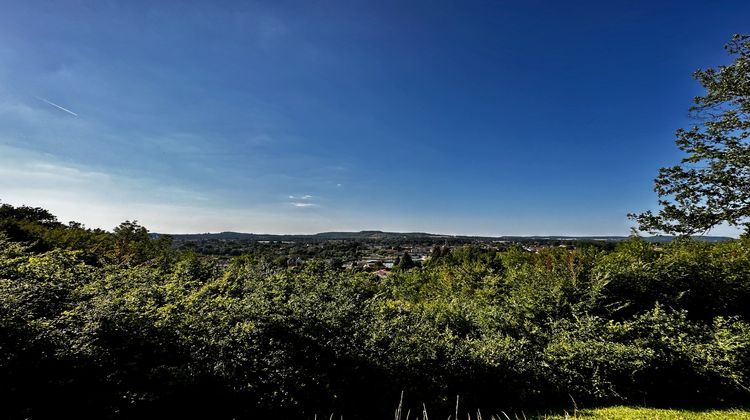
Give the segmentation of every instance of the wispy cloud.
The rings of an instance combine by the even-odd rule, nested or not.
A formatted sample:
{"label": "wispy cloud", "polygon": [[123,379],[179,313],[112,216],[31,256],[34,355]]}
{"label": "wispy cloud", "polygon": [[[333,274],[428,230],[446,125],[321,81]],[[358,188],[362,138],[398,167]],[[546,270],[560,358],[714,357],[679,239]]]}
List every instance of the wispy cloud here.
{"label": "wispy cloud", "polygon": [[319,207],[319,205],[314,203],[304,202],[291,202],[290,204],[294,206],[294,207],[303,208],[315,207]]}
{"label": "wispy cloud", "polygon": [[297,196],[293,195],[289,195],[288,197],[291,201],[289,202],[293,207],[298,208],[307,208],[320,207],[319,204],[312,201],[314,197],[310,194],[301,195]]}
{"label": "wispy cloud", "polygon": [[78,114],[66,108],[52,102],[44,98],[40,97],[35,97],[41,101],[42,101],[67,113],[76,117],[78,117]]}
{"label": "wispy cloud", "polygon": [[[276,202],[265,205],[241,205],[221,200],[220,196],[171,184],[159,179],[138,177],[73,163],[50,155],[4,145],[0,135],[0,204],[41,206],[53,212],[63,222],[73,220],[85,223],[88,227],[111,229],[123,221],[136,219],[152,231],[166,233],[240,231],[245,232],[290,233],[311,233],[340,229],[350,226],[340,218],[334,220],[316,211],[307,212],[304,218],[299,214],[306,211],[288,205],[281,210]],[[299,202],[305,207],[320,207],[310,202]]]}

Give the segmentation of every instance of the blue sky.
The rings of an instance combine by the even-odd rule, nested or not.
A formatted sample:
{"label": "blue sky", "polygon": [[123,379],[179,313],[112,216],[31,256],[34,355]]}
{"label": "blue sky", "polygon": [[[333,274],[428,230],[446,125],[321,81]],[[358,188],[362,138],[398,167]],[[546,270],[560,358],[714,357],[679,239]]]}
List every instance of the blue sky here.
{"label": "blue sky", "polygon": [[721,46],[736,32],[750,33],[750,3],[743,1],[697,2],[609,1],[571,2],[544,1],[444,2],[431,1],[251,2],[28,1],[3,3],[0,15],[0,198],[3,202],[47,207],[61,218],[110,229],[125,219],[136,219],[155,232],[241,231],[277,233],[372,229],[494,235],[561,235],[628,234],[627,213],[655,207],[652,181],[659,167],[676,163],[681,158],[674,144],[674,130],[690,123],[687,112],[692,96],[702,93],[690,73],[729,61]]}

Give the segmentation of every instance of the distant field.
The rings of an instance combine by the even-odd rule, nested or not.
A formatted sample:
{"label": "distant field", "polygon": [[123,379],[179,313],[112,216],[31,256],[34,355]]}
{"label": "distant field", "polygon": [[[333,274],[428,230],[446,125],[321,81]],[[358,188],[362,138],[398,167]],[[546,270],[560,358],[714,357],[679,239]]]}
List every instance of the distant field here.
{"label": "distant field", "polygon": [[574,415],[551,415],[536,417],[539,419],[551,420],[571,418],[588,419],[657,419],[667,420],[678,419],[682,420],[703,419],[750,419],[750,410],[742,409],[687,410],[675,409],[663,409],[615,406],[606,408],[580,410]]}

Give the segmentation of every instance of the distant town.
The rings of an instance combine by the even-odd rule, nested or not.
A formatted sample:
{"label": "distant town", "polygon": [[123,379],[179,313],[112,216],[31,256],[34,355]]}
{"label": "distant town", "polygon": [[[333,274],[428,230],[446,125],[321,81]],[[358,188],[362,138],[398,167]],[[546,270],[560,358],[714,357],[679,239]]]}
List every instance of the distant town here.
{"label": "distant town", "polygon": [[[227,265],[230,257],[248,254],[265,260],[278,266],[293,267],[301,266],[310,260],[324,261],[333,267],[346,270],[371,272],[379,277],[385,277],[395,268],[402,266],[422,266],[437,254],[445,254],[462,247],[471,247],[479,250],[502,252],[511,247],[516,247],[530,253],[537,253],[543,249],[552,247],[574,249],[581,247],[592,247],[604,250],[613,250],[619,242],[626,240],[627,236],[507,236],[494,237],[445,235],[416,232],[387,232],[371,230],[356,232],[328,232],[309,235],[278,235],[230,232],[169,235],[175,248],[194,251],[199,254],[217,257],[220,265]],[[734,238],[720,236],[697,236],[693,239],[709,242],[724,242]],[[648,236],[641,239],[654,243],[666,243],[675,239],[671,236]],[[151,236],[163,236],[158,233]]]}

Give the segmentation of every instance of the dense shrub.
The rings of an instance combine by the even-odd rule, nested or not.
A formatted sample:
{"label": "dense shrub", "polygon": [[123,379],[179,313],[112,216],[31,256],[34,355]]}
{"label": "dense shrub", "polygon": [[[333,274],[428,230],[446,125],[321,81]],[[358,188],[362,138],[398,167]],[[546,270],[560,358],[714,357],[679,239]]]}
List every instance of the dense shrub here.
{"label": "dense shrub", "polygon": [[114,233],[88,230],[78,225],[62,226],[42,212],[28,211],[19,216],[5,207],[7,232],[0,234],[0,393],[10,418],[81,417],[179,417],[253,418],[263,414],[293,417],[339,413],[348,418],[382,418],[389,415],[403,390],[406,396],[405,409],[427,403],[434,411],[453,406],[457,394],[467,406],[492,409],[561,404],[573,398],[580,404],[620,402],[665,404],[747,402],[750,368],[750,321],[745,303],[750,295],[750,239],[718,244],[682,241],[656,246],[634,238],[610,253],[594,249],[545,249],[535,253],[513,247],[501,253],[468,248],[439,252],[439,258],[420,268],[402,269],[385,278],[345,271],[326,262],[309,261],[301,267],[283,268],[251,255],[239,256],[224,268],[211,258],[170,249],[168,241],[151,239],[143,228],[129,221]]}

